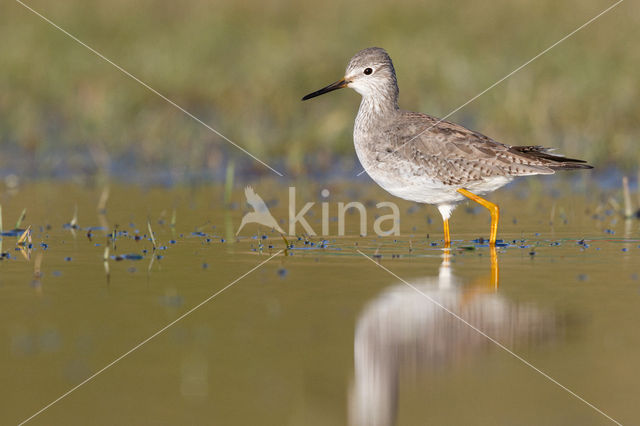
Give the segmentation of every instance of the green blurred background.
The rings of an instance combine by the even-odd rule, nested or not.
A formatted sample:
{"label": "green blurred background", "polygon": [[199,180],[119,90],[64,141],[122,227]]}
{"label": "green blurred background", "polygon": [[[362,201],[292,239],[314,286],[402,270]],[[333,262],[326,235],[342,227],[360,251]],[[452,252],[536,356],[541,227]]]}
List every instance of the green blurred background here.
{"label": "green blurred background", "polygon": [[[302,104],[300,97],[341,77],[349,57],[362,48],[376,45],[386,48],[394,60],[399,78],[401,107],[442,117],[613,3],[601,0],[556,2],[548,0],[446,1],[397,1],[353,0],[348,2],[242,1],[64,1],[28,0],[29,5],[289,177],[307,174],[347,176],[359,168],[353,151],[351,132],[360,96],[346,90]],[[225,166],[232,160],[240,174],[266,174],[271,172],[14,1],[4,3],[0,20],[0,37],[3,47],[0,57],[0,173],[44,177],[102,174],[123,177],[154,173],[199,174],[215,179],[224,176]],[[449,118],[508,144],[538,144],[557,147],[567,155],[584,158],[602,169],[636,170],[639,158],[638,84],[640,5],[628,0]]]}

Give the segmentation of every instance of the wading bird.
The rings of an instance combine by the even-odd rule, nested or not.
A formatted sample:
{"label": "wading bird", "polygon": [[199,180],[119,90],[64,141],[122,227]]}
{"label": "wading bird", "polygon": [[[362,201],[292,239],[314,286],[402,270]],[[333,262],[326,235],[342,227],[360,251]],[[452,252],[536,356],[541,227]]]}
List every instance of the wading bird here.
{"label": "wading bird", "polygon": [[398,105],[398,86],[393,64],[385,49],[374,47],[361,50],[349,61],[344,78],[301,98],[305,100],[345,87],[355,89],[362,97],[354,128],[354,142],[357,155],[365,170],[377,184],[393,195],[411,201],[436,205],[444,220],[444,239],[446,247],[450,244],[449,219],[454,208],[466,197],[486,207],[491,213],[490,245],[495,245],[499,215],[499,206],[480,197],[501,187],[517,176],[552,174],[557,170],[593,168],[582,160],[568,158],[552,153],[552,149],[539,146],[511,146],[497,142],[488,137],[457,124],[420,113],[401,110]]}

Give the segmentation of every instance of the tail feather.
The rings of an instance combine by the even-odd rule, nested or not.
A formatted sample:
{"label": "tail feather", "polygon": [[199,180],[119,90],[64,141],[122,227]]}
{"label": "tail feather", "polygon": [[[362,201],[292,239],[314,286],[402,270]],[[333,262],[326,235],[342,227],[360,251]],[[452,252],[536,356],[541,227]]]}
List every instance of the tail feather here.
{"label": "tail feather", "polygon": [[565,170],[574,169],[591,169],[594,167],[586,163],[585,160],[570,158],[557,154],[552,154],[553,149],[540,146],[513,146],[509,149],[514,153],[533,160],[538,160],[544,162],[544,166],[553,169]]}

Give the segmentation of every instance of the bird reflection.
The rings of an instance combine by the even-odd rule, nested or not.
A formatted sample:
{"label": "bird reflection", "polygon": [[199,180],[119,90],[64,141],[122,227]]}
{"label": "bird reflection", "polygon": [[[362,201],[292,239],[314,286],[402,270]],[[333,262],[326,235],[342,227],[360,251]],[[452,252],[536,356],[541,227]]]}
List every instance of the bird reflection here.
{"label": "bird reflection", "polygon": [[494,248],[491,254],[491,275],[466,285],[451,273],[449,252],[445,253],[438,275],[413,279],[409,282],[414,288],[400,282],[386,290],[366,306],[357,321],[354,342],[355,376],[349,394],[349,408],[350,424],[354,426],[381,426],[395,424],[400,375],[414,375],[419,372],[426,372],[453,365],[489,349],[494,344],[433,301],[435,301],[508,347],[518,344],[531,344],[553,335],[556,321],[552,313],[542,311],[534,306],[516,303],[498,295],[498,259]]}

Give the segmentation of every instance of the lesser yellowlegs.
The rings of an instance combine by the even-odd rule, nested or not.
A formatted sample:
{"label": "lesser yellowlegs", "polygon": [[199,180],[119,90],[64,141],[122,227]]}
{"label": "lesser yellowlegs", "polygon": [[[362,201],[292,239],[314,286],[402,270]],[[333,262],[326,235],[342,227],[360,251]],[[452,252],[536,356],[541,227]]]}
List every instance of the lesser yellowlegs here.
{"label": "lesser yellowlegs", "polygon": [[495,246],[499,213],[498,206],[480,197],[501,187],[517,176],[551,174],[560,169],[586,169],[593,168],[584,161],[553,154],[551,149],[538,146],[511,146],[497,142],[488,137],[459,125],[424,114],[401,110],[398,106],[398,88],[395,71],[391,59],[384,49],[374,47],[361,50],[349,61],[344,78],[302,98],[306,100],[340,88],[350,87],[363,96],[354,126],[354,142],[357,155],[365,170],[372,179],[391,194],[407,200],[436,205],[443,217],[445,245],[450,245],[449,218],[456,205],[467,197],[489,209],[491,216],[490,244]]}

